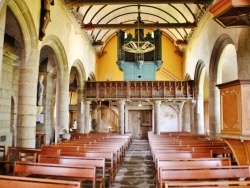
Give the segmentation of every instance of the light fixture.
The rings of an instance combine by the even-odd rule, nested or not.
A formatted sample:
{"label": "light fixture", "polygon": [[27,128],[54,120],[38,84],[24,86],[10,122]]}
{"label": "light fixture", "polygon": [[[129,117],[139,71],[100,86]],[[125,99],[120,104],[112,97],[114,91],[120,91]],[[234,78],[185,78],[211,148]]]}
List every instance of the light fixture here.
{"label": "light fixture", "polygon": [[142,60],[143,55],[142,54],[149,52],[154,50],[155,48],[154,44],[151,43],[147,41],[144,41],[144,36],[140,36],[139,23],[142,23],[140,15],[140,5],[138,5],[138,19],[137,23],[138,25],[137,32],[137,36],[135,36],[135,39],[133,39],[129,42],[123,45],[122,48],[123,50],[127,52],[132,53],[138,54],[137,61],[140,64],[144,63],[143,62],[143,58]]}

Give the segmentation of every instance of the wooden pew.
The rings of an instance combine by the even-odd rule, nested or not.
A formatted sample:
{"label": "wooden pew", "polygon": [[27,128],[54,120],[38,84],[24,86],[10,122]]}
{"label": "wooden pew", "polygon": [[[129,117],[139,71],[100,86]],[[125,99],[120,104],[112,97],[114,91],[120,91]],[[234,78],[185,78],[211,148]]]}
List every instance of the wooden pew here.
{"label": "wooden pew", "polygon": [[16,161],[14,164],[14,170],[13,175],[18,176],[27,176],[31,177],[48,178],[63,179],[67,179],[80,180],[82,183],[86,181],[91,181],[93,186],[91,187],[96,188],[96,167],[92,166],[80,166],[66,165],[56,164],[36,163],[31,163]]}
{"label": "wooden pew", "polygon": [[153,158],[155,160],[153,161],[156,165],[158,159],[177,159],[194,158],[212,158],[212,156],[211,152],[207,151],[209,152],[199,152],[195,153],[186,151],[187,152],[183,151],[185,152],[179,151],[181,152],[172,152],[162,153],[158,153],[156,152]]}
{"label": "wooden pew", "polygon": [[3,163],[5,173],[3,174],[10,175],[11,175],[13,171],[14,162],[17,161],[19,161],[25,159],[25,155],[27,158],[32,158],[33,156],[33,162],[37,162],[37,157],[39,154],[52,155],[59,155],[60,153],[60,149],[47,149],[49,148],[43,149],[26,148],[22,147],[8,147],[7,152],[6,159]]}
{"label": "wooden pew", "polygon": [[[59,149],[60,151],[60,156],[65,156],[82,157],[101,158],[105,158],[105,165],[107,171],[109,172],[105,175],[109,177],[109,184],[111,185],[118,170],[118,157],[120,157],[117,153],[117,148],[111,148],[103,147],[105,148],[99,147],[85,147],[81,148],[81,146],[71,145],[73,146],[65,145],[67,146],[57,145],[50,145],[48,146],[42,146],[42,149]],[[77,150],[76,148],[77,146]]]}
{"label": "wooden pew", "polygon": [[158,159],[155,168],[155,176],[156,184],[159,185],[159,181],[160,177],[159,170],[161,168],[182,168],[189,167],[187,168],[194,167],[207,167],[226,166],[230,166],[231,164],[231,158],[190,158],[187,159]]}
{"label": "wooden pew", "polygon": [[105,158],[95,158],[79,157],[61,156],[55,156],[39,155],[38,160],[39,163],[61,164],[65,165],[84,166],[95,166],[96,168],[96,182],[98,182],[100,188],[105,188]]}
{"label": "wooden pew", "polygon": [[1,145],[0,148],[0,172],[1,174],[5,174],[5,168],[6,154],[6,146],[5,145]]}
{"label": "wooden pew", "polygon": [[13,171],[14,162],[19,160],[20,158],[20,152],[24,153],[31,155],[35,155],[35,154],[37,155],[40,151],[40,149],[29,148],[17,147],[8,147],[7,152],[5,164],[4,166],[5,170],[5,174],[7,175],[11,175]]}
{"label": "wooden pew", "polygon": [[195,188],[199,187],[206,188],[216,187],[217,188],[239,188],[250,187],[250,181],[248,180],[246,181],[215,181],[197,182],[198,181],[190,182],[165,182],[165,188],[172,187],[179,188],[184,187]]}
{"label": "wooden pew", "polygon": [[250,171],[249,166],[218,166],[216,167],[195,167],[173,168],[160,168],[159,171],[159,188],[164,188],[162,187],[166,184],[165,183],[177,182],[181,182],[183,183],[191,181],[195,181],[200,182],[218,180],[227,180],[229,181],[243,179],[249,179],[250,177]]}
{"label": "wooden pew", "polygon": [[81,188],[81,182],[77,181],[56,180],[38,178],[22,177],[4,175],[0,175],[0,187],[3,188],[25,188],[29,187],[42,188]]}
{"label": "wooden pew", "polygon": [[105,158],[105,167],[106,171],[105,175],[109,180],[109,185],[112,185],[113,182],[115,177],[116,171],[114,167],[115,163],[114,156],[113,152],[103,151],[90,151],[84,150],[86,151],[76,152],[61,152],[60,156],[67,156],[80,157],[97,158]]}

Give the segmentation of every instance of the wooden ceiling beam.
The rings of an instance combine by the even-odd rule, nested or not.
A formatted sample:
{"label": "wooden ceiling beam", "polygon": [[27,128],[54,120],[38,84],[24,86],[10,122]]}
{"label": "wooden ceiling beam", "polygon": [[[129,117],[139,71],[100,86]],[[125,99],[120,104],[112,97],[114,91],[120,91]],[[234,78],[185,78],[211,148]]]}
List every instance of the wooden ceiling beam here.
{"label": "wooden ceiling beam", "polygon": [[156,0],[152,2],[152,0],[63,0],[66,6],[75,6],[94,5],[111,5],[130,4],[170,4],[168,3],[173,4],[209,4],[214,1],[212,0]]}
{"label": "wooden ceiling beam", "polygon": [[[142,29],[162,29],[166,28],[170,29],[189,28],[193,28],[197,27],[197,24],[195,23],[152,23],[145,23],[143,24],[139,24],[139,28]],[[88,30],[101,29],[137,29],[138,27],[138,25],[136,24],[86,24],[82,26],[82,29]]]}

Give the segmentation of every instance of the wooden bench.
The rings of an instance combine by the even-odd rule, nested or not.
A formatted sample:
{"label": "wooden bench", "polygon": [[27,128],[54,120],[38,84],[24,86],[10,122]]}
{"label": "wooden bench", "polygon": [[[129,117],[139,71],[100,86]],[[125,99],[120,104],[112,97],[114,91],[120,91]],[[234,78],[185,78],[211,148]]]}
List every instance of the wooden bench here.
{"label": "wooden bench", "polygon": [[16,161],[14,165],[14,170],[13,175],[18,176],[25,176],[43,178],[49,178],[62,179],[69,180],[67,179],[80,180],[82,183],[86,181],[91,181],[93,186],[91,187],[96,188],[96,167],[92,166],[80,166],[66,165],[56,164],[36,163],[31,163]]}
{"label": "wooden bench", "polygon": [[155,160],[152,162],[157,163],[158,158],[159,159],[185,159],[190,158],[188,159],[193,158],[212,158],[212,156],[211,152],[200,152],[196,153],[190,152],[186,151],[188,152],[183,152],[179,151],[181,152],[175,152],[159,153],[155,152],[157,153],[155,153],[153,159]]}
{"label": "wooden bench", "polygon": [[0,148],[0,172],[1,174],[5,174],[5,168],[6,154],[6,146],[5,145],[1,145]]}
{"label": "wooden bench", "polygon": [[[6,175],[10,175],[14,172],[13,171],[14,162],[20,160],[20,157],[23,155],[37,156],[40,151],[40,149],[29,148],[17,147],[8,147],[7,152],[5,164],[4,163],[5,173]],[[24,153],[21,156],[20,152]]]}
{"label": "wooden bench", "polygon": [[39,163],[44,163],[61,164],[65,165],[84,166],[95,166],[96,168],[96,182],[98,182],[100,188],[104,188],[105,186],[105,158],[95,158],[79,157],[61,156],[55,156],[39,155],[38,160]]}
{"label": "wooden bench", "polygon": [[155,167],[155,177],[156,183],[158,186],[160,177],[159,173],[159,169],[162,168],[182,168],[189,167],[187,168],[194,167],[207,167],[226,166],[230,166],[231,164],[231,158],[192,158],[188,159],[158,159]]}
{"label": "wooden bench", "polygon": [[165,188],[172,187],[176,187],[174,188],[180,187],[184,187],[195,188],[199,187],[206,188],[216,187],[217,188],[239,188],[250,187],[250,181],[213,181],[199,182],[196,181],[192,182],[165,182]]}
{"label": "wooden bench", "polygon": [[33,162],[37,162],[37,157],[39,154],[52,155],[60,155],[60,149],[54,148],[56,149],[36,149],[32,148],[16,147],[8,147],[7,152],[6,159],[3,163],[5,173],[3,174],[10,175],[13,173],[13,168],[15,160],[16,161],[21,161],[29,159],[33,160]]}
{"label": "wooden bench", "polygon": [[81,182],[77,181],[56,180],[38,178],[22,177],[11,176],[5,175],[0,175],[0,187],[3,188],[25,188],[29,187],[44,188],[81,188]]}
{"label": "wooden bench", "polygon": [[116,162],[115,161],[113,152],[103,151],[89,151],[85,150],[87,151],[75,152],[63,152],[62,151],[61,156],[67,156],[80,157],[97,158],[105,158],[105,167],[106,171],[105,175],[109,180],[109,185],[112,185],[116,172],[114,166]]}
{"label": "wooden bench", "polygon": [[159,188],[163,188],[163,187],[166,183],[170,184],[172,182],[179,182],[183,183],[191,181],[203,182],[207,181],[220,180],[228,181],[232,180],[235,181],[241,179],[246,179],[246,180],[250,178],[250,171],[249,166],[222,166],[218,167],[195,167],[173,168],[160,168],[159,171]]}
{"label": "wooden bench", "polygon": [[118,170],[118,160],[120,156],[118,155],[118,151],[116,147],[112,148],[104,147],[88,147],[73,145],[64,145],[66,146],[60,145],[51,145],[47,146],[42,146],[42,150],[45,149],[51,150],[55,149],[59,149],[60,151],[60,156],[65,156],[82,157],[101,158],[105,158],[105,166],[107,171],[108,169],[108,176],[106,172],[106,176],[110,177],[109,178],[109,184],[111,185]]}

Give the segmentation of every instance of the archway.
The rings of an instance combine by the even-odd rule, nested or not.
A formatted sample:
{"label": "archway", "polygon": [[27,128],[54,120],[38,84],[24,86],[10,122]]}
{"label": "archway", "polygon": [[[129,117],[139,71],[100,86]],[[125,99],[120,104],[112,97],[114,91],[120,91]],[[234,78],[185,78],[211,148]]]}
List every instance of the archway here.
{"label": "archway", "polygon": [[[71,68],[70,75],[70,83],[72,83],[74,76],[76,76],[77,84],[77,97],[76,101],[77,105],[76,113],[76,132],[80,133],[84,133],[85,119],[85,108],[84,103],[85,105],[84,96],[84,85],[87,78],[86,74],[85,69],[82,62],[80,60],[76,60]],[[75,71],[72,71],[73,70]]]}
{"label": "archway", "polygon": [[[209,85],[209,125],[210,135],[212,136],[218,133],[220,133],[220,102],[219,91],[216,85],[224,82],[225,81],[229,81],[237,78],[238,71],[237,70],[237,64],[236,51],[232,40],[228,35],[224,34],[219,37],[215,43],[211,56],[210,64],[209,69],[209,80],[210,78]],[[228,68],[227,68],[230,64],[230,74],[226,73],[228,72]],[[230,59],[226,58],[230,56]],[[235,68],[231,68],[231,67],[231,66]]]}
{"label": "archway", "polygon": [[[33,148],[35,147],[35,138],[36,102],[36,93],[38,65],[38,44],[36,28],[28,8],[25,2],[20,1],[11,0],[7,2],[7,7],[3,6],[0,18],[2,15],[6,16],[4,35],[1,36],[5,44],[9,44],[9,50],[12,49],[12,55],[11,71],[9,71],[7,77],[13,79],[8,84],[11,88],[7,88],[9,95],[7,97],[11,106],[11,97],[15,102],[14,108],[9,108],[12,112],[8,111],[8,115],[15,111],[18,114],[14,116],[10,115],[8,121],[8,127],[10,127],[12,122],[15,124],[12,130],[16,131],[15,135],[17,135],[17,141],[14,141],[14,145],[17,142],[17,146]],[[11,145],[12,139],[7,139],[6,145]],[[3,66],[6,65],[7,61],[3,60]],[[5,84],[1,84],[3,87]],[[2,125],[3,128],[5,125]],[[7,136],[9,133],[6,133]]]}
{"label": "archway", "polygon": [[[46,65],[51,65],[52,67],[48,66],[50,75],[51,73],[51,79],[53,78],[50,84],[55,83],[51,88],[53,90],[51,94],[53,98],[49,108],[53,108],[53,117],[49,117],[54,120],[53,121],[55,135],[54,142],[57,143],[59,136],[60,131],[65,131],[69,132],[69,127],[67,122],[69,122],[68,105],[69,107],[69,85],[64,83],[69,83],[69,74],[68,63],[66,53],[63,45],[59,39],[56,36],[50,35],[45,38],[42,47],[40,58],[40,62],[47,58],[51,62]],[[46,132],[47,134],[47,129]],[[51,138],[46,138],[49,139]]]}

